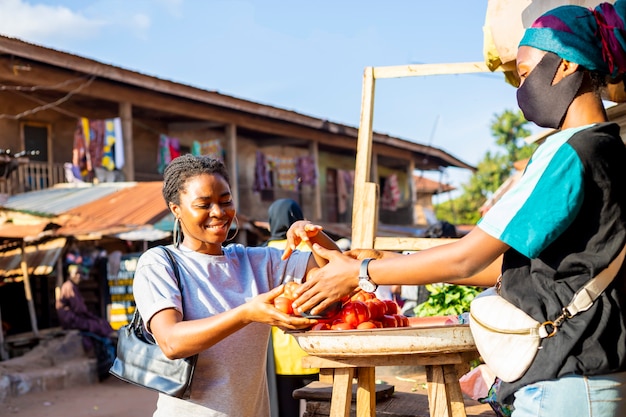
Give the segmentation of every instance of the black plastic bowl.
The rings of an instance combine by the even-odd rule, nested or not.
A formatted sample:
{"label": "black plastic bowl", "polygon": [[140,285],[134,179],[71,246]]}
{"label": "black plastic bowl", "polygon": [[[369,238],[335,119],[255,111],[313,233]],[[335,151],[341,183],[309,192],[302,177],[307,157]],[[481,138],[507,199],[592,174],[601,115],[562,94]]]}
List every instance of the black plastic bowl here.
{"label": "black plastic bowl", "polygon": [[306,318],[315,319],[324,319],[332,317],[338,313],[341,309],[342,305],[341,301],[336,301],[327,308],[320,313],[316,315],[310,314],[310,310],[305,312],[302,312],[301,315]]}

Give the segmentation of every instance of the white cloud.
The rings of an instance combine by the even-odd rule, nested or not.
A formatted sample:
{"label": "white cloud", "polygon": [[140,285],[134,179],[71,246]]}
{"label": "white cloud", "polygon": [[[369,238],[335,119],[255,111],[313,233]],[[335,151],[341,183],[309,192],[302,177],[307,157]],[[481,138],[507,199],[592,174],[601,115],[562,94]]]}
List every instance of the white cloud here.
{"label": "white cloud", "polygon": [[136,36],[142,39],[147,39],[147,35],[151,25],[151,19],[147,14],[137,13],[132,15],[127,23],[132,31],[136,34]]}
{"label": "white cloud", "polygon": [[106,23],[103,21],[90,19],[74,12],[67,7],[38,4],[33,5],[21,0],[0,0],[0,33],[7,36],[15,37],[29,41],[49,43],[50,39],[88,38],[93,36]]}
{"label": "white cloud", "polygon": [[158,2],[162,4],[165,9],[173,16],[179,18],[183,16],[182,10],[183,0],[158,0]]}

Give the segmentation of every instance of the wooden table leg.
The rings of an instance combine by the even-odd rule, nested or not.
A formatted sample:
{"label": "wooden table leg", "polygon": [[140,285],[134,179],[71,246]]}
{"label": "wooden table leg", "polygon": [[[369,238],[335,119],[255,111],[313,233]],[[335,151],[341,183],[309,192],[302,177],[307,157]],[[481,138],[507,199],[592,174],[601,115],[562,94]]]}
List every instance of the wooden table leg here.
{"label": "wooden table leg", "polygon": [[330,416],[328,417],[349,417],[352,397],[352,383],[354,376],[354,372],[355,368],[336,368],[334,371],[333,386],[331,399]]}
{"label": "wooden table leg", "polygon": [[450,406],[447,393],[444,372],[444,367],[441,365],[426,365],[425,368],[426,372],[428,397],[430,416],[433,417],[452,417],[450,413]]}
{"label": "wooden table leg", "polygon": [[359,367],[357,370],[357,376],[358,382],[356,400],[356,417],[376,417],[376,397],[375,374],[375,367]]}
{"label": "wooden table leg", "polygon": [[453,365],[443,365],[443,370],[447,394],[450,406],[451,416],[454,417],[466,417],[466,413],[464,401],[460,385],[457,366]]}
{"label": "wooden table leg", "polygon": [[466,412],[457,372],[455,365],[427,365],[426,370],[428,389],[429,408],[431,417],[466,417]]}

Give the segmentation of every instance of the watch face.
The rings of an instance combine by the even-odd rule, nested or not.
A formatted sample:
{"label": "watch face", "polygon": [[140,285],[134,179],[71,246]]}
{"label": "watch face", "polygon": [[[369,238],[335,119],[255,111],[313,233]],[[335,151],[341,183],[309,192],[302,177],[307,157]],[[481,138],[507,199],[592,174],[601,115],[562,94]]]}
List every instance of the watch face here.
{"label": "watch face", "polygon": [[366,279],[360,279],[358,284],[361,289],[367,292],[373,293],[376,289],[376,285],[370,281]]}

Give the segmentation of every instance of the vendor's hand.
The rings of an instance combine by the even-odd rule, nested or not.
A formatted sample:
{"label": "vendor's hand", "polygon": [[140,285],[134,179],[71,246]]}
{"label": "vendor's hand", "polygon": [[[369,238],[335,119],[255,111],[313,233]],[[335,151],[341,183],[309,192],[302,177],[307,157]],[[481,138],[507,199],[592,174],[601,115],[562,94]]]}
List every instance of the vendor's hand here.
{"label": "vendor's hand", "polygon": [[354,259],[361,260],[368,258],[376,259],[380,259],[387,258],[395,256],[400,256],[401,254],[396,252],[376,250],[377,249],[352,249],[343,253],[348,256]]}
{"label": "vendor's hand", "polygon": [[339,251],[329,250],[317,244],[313,244],[313,249],[318,255],[326,259],[329,263],[321,268],[316,268],[309,271],[305,281],[294,291],[294,295],[297,297],[293,304],[294,309],[297,313],[307,311],[314,315],[323,311],[333,303],[351,294],[358,284],[358,275],[360,263],[352,258],[343,254]]}
{"label": "vendor's hand", "polygon": [[318,322],[316,320],[285,314],[274,307],[274,299],[282,294],[284,289],[284,284],[266,293],[258,295],[245,304],[245,309],[246,321],[263,323],[278,327],[284,330],[292,330],[308,328]]}
{"label": "vendor's hand", "polygon": [[322,226],[312,224],[310,221],[302,220],[293,223],[288,230],[286,234],[287,244],[281,259],[286,260],[302,241],[310,245],[310,239],[323,230]]}
{"label": "vendor's hand", "polygon": [[361,260],[368,258],[379,259],[383,257],[383,253],[381,251],[373,249],[352,249],[344,252],[345,255],[350,257],[354,259]]}

